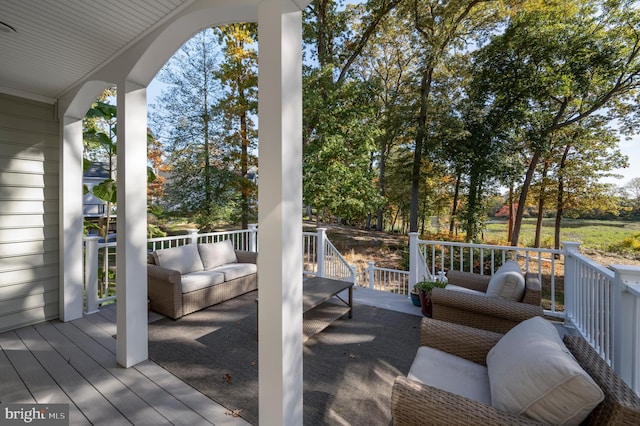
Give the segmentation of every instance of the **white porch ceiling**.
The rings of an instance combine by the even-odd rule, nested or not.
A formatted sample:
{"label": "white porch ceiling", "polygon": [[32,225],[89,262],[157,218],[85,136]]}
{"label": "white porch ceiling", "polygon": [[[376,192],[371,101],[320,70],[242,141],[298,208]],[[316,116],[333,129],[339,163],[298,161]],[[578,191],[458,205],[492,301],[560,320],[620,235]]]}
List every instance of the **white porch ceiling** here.
{"label": "white porch ceiling", "polygon": [[119,52],[137,40],[173,13],[194,0],[1,0],[0,5],[0,21],[15,28],[16,32],[4,32],[0,27],[0,92],[19,95],[54,99],[60,97],[66,90],[98,68]]}

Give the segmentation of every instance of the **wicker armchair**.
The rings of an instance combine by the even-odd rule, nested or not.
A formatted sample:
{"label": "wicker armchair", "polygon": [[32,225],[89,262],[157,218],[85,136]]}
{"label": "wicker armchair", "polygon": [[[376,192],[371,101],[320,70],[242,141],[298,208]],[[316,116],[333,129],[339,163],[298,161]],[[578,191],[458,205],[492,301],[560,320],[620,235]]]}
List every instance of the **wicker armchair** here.
{"label": "wicker armchair", "polygon": [[[483,295],[437,288],[432,291],[432,318],[464,325],[504,334],[519,323],[534,316],[543,316],[543,311],[541,304],[541,286],[537,274],[527,273],[525,277],[525,290],[522,299],[518,302],[495,297],[487,297]],[[490,276],[452,270],[448,270],[447,275],[448,282],[457,286],[480,292],[486,292]]]}
{"label": "wicker armchair", "polygon": [[[397,426],[440,425],[533,425],[539,423],[529,418],[519,415],[507,413],[475,401],[407,378],[399,375],[395,380],[392,391],[391,404],[393,424]],[[566,336],[563,341],[578,362],[604,392],[605,398],[590,414],[582,424],[587,425],[625,425],[640,424],[640,398],[614,372],[585,340],[576,336]],[[422,323],[420,344],[462,357],[475,363],[486,365],[486,357],[489,351],[503,335],[501,334],[445,322],[424,318]]]}

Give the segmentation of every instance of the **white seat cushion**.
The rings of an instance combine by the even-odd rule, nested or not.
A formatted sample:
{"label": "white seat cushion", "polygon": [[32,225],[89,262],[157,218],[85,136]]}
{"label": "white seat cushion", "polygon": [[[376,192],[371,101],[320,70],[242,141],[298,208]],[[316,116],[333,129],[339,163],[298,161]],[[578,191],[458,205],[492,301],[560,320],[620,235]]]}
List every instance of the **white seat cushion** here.
{"label": "white seat cushion", "polygon": [[231,240],[224,240],[216,243],[198,244],[198,248],[205,270],[209,270],[219,266],[237,262],[237,257]]}
{"label": "white seat cushion", "polygon": [[153,251],[153,255],[156,265],[166,268],[179,271],[182,274],[186,274],[204,270],[203,264],[200,257],[196,244],[188,244],[181,246]]}
{"label": "white seat cushion", "polygon": [[252,263],[232,263],[215,268],[215,272],[224,273],[225,281],[229,281],[238,278],[246,276],[252,274],[257,273],[257,265]]}
{"label": "white seat cushion", "polygon": [[486,295],[494,297],[499,297],[514,301],[521,301],[525,290],[525,278],[517,262],[509,260],[500,267],[491,278],[488,284]]}
{"label": "white seat cushion", "polygon": [[557,329],[549,322],[541,317],[534,317],[519,324],[502,337],[498,343],[491,349],[487,357],[488,374],[490,382],[492,406],[497,409],[517,414],[524,415],[547,424],[562,425],[579,425],[604,398],[603,392],[588,374],[581,367],[560,339]]}
{"label": "white seat cushion", "polygon": [[410,371],[407,377],[433,387],[475,400],[486,405],[491,405],[491,395],[487,370],[485,366],[471,362],[465,359],[427,346],[421,346],[418,350]]}
{"label": "white seat cushion", "polygon": [[198,272],[194,272],[187,275],[182,275],[181,280],[182,287],[181,289],[182,293],[187,293],[225,282],[225,276],[222,272],[206,271],[200,271]]}

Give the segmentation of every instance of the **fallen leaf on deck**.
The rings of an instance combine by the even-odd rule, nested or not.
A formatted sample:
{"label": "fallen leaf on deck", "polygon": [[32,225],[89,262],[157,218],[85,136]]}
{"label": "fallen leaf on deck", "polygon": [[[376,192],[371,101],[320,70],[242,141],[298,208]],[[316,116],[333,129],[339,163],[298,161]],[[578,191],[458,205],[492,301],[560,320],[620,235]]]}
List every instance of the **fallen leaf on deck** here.
{"label": "fallen leaf on deck", "polygon": [[242,410],[240,409],[234,409],[236,410],[231,410],[226,412],[225,415],[228,415],[234,417],[239,417]]}
{"label": "fallen leaf on deck", "polygon": [[225,382],[229,383],[227,384],[232,384],[232,376],[230,374],[226,373],[223,378],[224,378]]}

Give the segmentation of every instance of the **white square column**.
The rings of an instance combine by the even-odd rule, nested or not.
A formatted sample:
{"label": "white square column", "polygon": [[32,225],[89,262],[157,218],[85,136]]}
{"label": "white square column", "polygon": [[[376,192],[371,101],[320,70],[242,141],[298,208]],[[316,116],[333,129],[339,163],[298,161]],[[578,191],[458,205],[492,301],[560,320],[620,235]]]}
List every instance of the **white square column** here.
{"label": "white square column", "polygon": [[147,221],[147,123],[146,89],[130,82],[123,82],[117,86],[118,149],[117,162],[117,288],[117,351],[116,355],[118,364],[127,368],[148,359],[148,329],[146,261]]}
{"label": "white square column", "polygon": [[60,258],[59,313],[60,319],[65,322],[80,318],[83,314],[83,209],[82,187],[83,167],[82,153],[83,149],[83,125],[82,118],[64,117],[62,125],[62,142],[60,166],[60,235],[59,242]]}
{"label": "white square column", "polygon": [[259,281],[259,424],[272,425],[301,425],[303,421],[302,263],[302,13],[299,7],[288,0],[265,0],[259,6],[259,231],[258,277]]}

